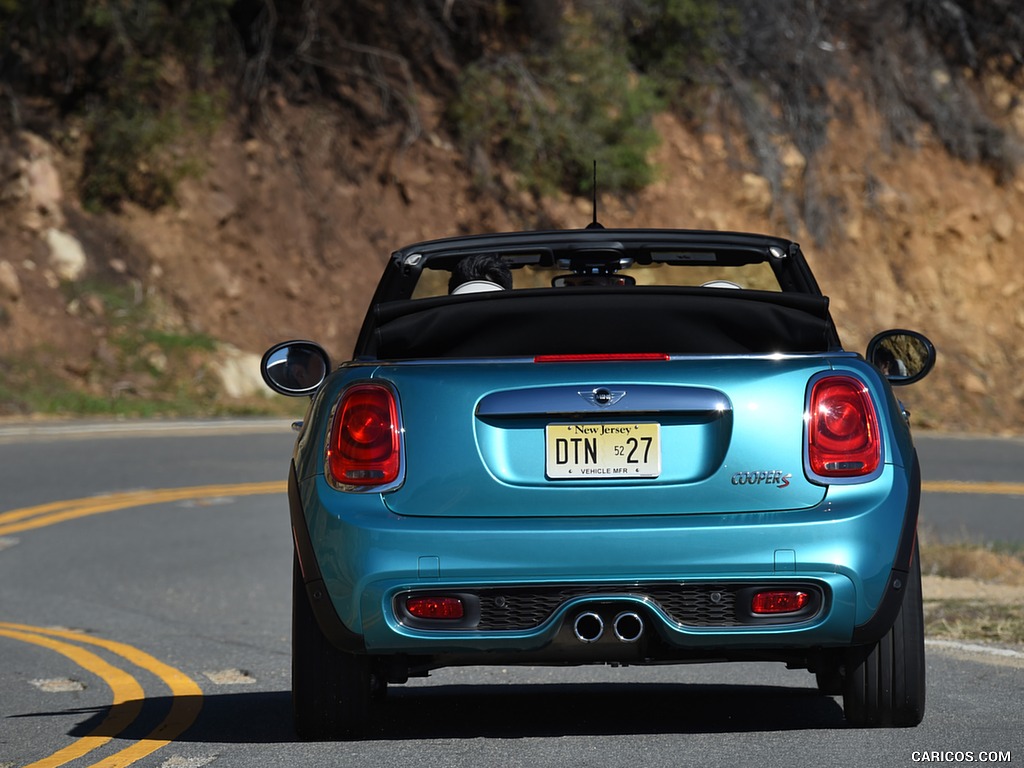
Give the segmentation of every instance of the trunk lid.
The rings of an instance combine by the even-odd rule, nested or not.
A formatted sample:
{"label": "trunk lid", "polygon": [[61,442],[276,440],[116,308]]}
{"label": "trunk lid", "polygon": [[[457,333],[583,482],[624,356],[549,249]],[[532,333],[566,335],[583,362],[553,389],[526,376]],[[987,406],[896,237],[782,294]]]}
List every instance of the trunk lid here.
{"label": "trunk lid", "polygon": [[399,395],[406,463],[403,486],[384,495],[387,506],[398,515],[462,517],[549,517],[759,513],[810,508],[824,499],[825,487],[808,482],[803,471],[804,415],[807,382],[811,376],[830,367],[823,356],[769,358],[692,358],[653,362],[550,363],[482,362],[384,364],[373,375],[392,383]]}

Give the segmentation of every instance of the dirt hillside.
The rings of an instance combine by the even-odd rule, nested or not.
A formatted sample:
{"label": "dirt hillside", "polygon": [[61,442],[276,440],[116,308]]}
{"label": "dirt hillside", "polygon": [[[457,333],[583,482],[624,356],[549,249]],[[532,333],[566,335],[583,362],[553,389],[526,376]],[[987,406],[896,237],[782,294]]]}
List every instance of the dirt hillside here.
{"label": "dirt hillside", "polygon": [[[28,134],[19,138],[17,153],[5,159],[0,185],[0,352],[9,382],[18,366],[45,366],[52,377],[100,397],[126,392],[144,394],[161,372],[161,350],[156,344],[125,350],[114,344],[109,329],[119,310],[93,285],[123,283],[158,316],[155,326],[170,332],[201,333],[254,356],[276,341],[292,337],[317,338],[340,360],[346,357],[380,270],[392,248],[421,239],[478,231],[583,226],[590,220],[590,201],[563,197],[538,201],[522,193],[511,173],[497,187],[480,190],[429,101],[419,105],[423,129],[414,143],[404,143],[398,131],[356,135],[322,109],[276,101],[260,135],[243,140],[230,119],[202,151],[208,165],[203,175],[181,182],[177,205],[151,212],[129,206],[116,215],[83,212],[74,192],[79,160],[73,136],[59,145]],[[814,243],[805,232],[788,230],[768,180],[743,171],[732,144],[716,132],[693,133],[668,114],[659,118],[658,182],[630,199],[600,198],[600,217],[605,226],[715,228],[768,232],[800,240],[832,305],[847,347],[861,351],[873,333],[889,327],[910,327],[928,334],[940,349],[937,370],[924,382],[901,391],[918,427],[996,433],[1024,432],[1024,385],[1019,374],[1024,352],[1024,278],[1017,255],[1024,217],[1024,175],[999,182],[991,172],[952,159],[925,134],[916,149],[882,145],[877,118],[866,108],[831,126],[828,146],[815,160],[828,187],[820,190],[841,213],[842,231],[831,244]],[[1024,136],[1024,110],[1017,95],[994,89],[990,98]],[[783,149],[786,186],[801,187],[808,160],[790,146]],[[25,406],[12,397],[0,405],[0,415],[25,417]],[[142,374],[123,363],[123,355],[144,357],[152,363]],[[215,368],[217,352],[206,352],[198,367]]]}

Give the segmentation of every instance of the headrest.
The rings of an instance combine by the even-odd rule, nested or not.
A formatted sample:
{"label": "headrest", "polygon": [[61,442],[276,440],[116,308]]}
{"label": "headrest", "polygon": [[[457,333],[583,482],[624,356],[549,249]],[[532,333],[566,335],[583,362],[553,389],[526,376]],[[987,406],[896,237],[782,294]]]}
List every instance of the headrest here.
{"label": "headrest", "polygon": [[502,286],[496,283],[485,280],[472,280],[461,284],[451,291],[452,295],[487,292],[504,290]]}
{"label": "headrest", "polygon": [[702,287],[722,288],[737,289],[741,289],[740,285],[734,282],[726,280],[719,279],[703,283]]}

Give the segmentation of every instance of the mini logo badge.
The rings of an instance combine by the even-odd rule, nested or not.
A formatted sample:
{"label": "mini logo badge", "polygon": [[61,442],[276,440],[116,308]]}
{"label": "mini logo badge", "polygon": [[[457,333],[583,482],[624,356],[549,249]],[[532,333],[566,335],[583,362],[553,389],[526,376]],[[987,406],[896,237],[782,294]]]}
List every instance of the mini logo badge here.
{"label": "mini logo badge", "polygon": [[608,407],[617,403],[626,395],[626,391],[613,391],[603,387],[600,387],[590,391],[579,391],[578,394],[585,400],[592,405],[603,408]]}

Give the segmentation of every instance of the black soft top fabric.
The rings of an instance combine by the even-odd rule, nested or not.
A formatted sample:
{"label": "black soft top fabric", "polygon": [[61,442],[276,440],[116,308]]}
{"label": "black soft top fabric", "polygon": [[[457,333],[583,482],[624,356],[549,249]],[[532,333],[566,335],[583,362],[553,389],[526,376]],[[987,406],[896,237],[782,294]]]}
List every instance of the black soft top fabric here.
{"label": "black soft top fabric", "polygon": [[403,359],[617,353],[728,354],[813,353],[827,351],[836,344],[828,310],[828,297],[730,289],[633,287],[608,289],[604,288],[541,289],[390,302],[373,308],[375,327],[367,339],[367,349],[357,350],[359,357],[394,360]]}

